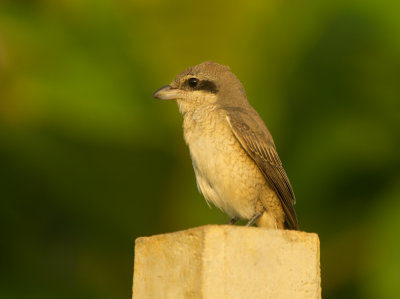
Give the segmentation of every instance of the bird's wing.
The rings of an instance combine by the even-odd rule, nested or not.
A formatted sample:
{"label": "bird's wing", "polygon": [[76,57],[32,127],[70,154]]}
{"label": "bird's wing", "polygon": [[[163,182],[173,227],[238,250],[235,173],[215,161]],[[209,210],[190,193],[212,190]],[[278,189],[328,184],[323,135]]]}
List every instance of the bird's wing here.
{"label": "bird's wing", "polygon": [[238,111],[228,111],[227,120],[234,134],[247,153],[255,162],[263,174],[269,184],[276,192],[280,200],[286,216],[286,221],[289,228],[299,230],[298,220],[294,208],[295,200],[295,196],[286,173],[279,158],[271,135],[259,116],[254,110],[251,116],[246,113]]}

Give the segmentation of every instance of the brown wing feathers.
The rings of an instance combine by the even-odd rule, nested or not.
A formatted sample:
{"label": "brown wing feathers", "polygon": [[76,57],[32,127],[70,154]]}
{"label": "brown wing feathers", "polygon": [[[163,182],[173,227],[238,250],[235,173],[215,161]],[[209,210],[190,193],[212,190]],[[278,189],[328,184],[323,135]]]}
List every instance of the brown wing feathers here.
{"label": "brown wing feathers", "polygon": [[[263,174],[267,181],[274,189],[281,201],[286,217],[289,228],[298,230],[299,228],[296,214],[294,209],[295,197],[288,178],[277,153],[275,147],[266,127],[263,127],[260,133],[260,126],[250,117],[241,117],[241,113],[236,111],[228,115],[227,118],[234,134],[248,154],[255,162]],[[252,127],[257,129],[257,133]],[[257,114],[256,117],[260,118]]]}

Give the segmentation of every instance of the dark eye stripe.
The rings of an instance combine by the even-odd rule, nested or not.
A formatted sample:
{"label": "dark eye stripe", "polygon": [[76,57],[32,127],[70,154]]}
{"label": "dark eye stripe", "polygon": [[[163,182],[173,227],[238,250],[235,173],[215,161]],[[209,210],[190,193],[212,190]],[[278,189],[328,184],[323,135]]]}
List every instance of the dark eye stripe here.
{"label": "dark eye stripe", "polygon": [[207,80],[201,80],[197,87],[196,86],[196,90],[202,90],[213,93],[217,93],[218,91],[216,84],[214,82]]}
{"label": "dark eye stripe", "polygon": [[214,93],[214,94],[218,92],[218,89],[216,85],[213,81],[207,80],[200,80],[194,77],[187,80],[186,79],[185,85],[186,89],[193,90],[202,90],[207,92]]}

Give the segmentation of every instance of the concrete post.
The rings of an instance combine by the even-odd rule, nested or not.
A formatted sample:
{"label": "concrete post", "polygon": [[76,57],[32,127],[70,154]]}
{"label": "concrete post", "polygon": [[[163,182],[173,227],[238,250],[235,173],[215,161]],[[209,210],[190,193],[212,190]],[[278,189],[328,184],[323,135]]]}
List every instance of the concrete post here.
{"label": "concrete post", "polygon": [[278,298],[291,299],[302,298],[306,299],[315,298],[321,298],[319,240],[317,234],[294,231],[282,230],[270,230],[261,228],[223,225],[209,225],[174,233],[138,238],[135,245],[135,256],[133,294],[133,299],[156,298],[187,299],[191,298],[214,299]]}

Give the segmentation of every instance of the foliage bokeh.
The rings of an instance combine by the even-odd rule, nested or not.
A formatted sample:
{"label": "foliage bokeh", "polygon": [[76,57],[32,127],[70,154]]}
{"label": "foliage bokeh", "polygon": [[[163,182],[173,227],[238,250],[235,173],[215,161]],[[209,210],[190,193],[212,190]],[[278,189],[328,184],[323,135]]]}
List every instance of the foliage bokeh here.
{"label": "foliage bokeh", "polygon": [[2,0],[0,4],[0,222],[1,235],[0,256],[0,298],[129,298],[131,287],[134,241],[136,237],[179,230],[210,223],[226,223],[229,219],[215,208],[209,209],[197,190],[188,151],[182,139],[181,120],[176,104],[153,100],[150,95],[157,88],[170,82],[177,73],[204,60],[213,60],[230,66],[245,86],[249,100],[265,120],[273,136],[297,197],[296,209],[302,230],[319,233],[321,242],[323,298],[391,298],[400,293],[400,178],[399,170],[400,90],[400,7],[396,1],[232,1],[180,1],[42,0],[28,1]]}

